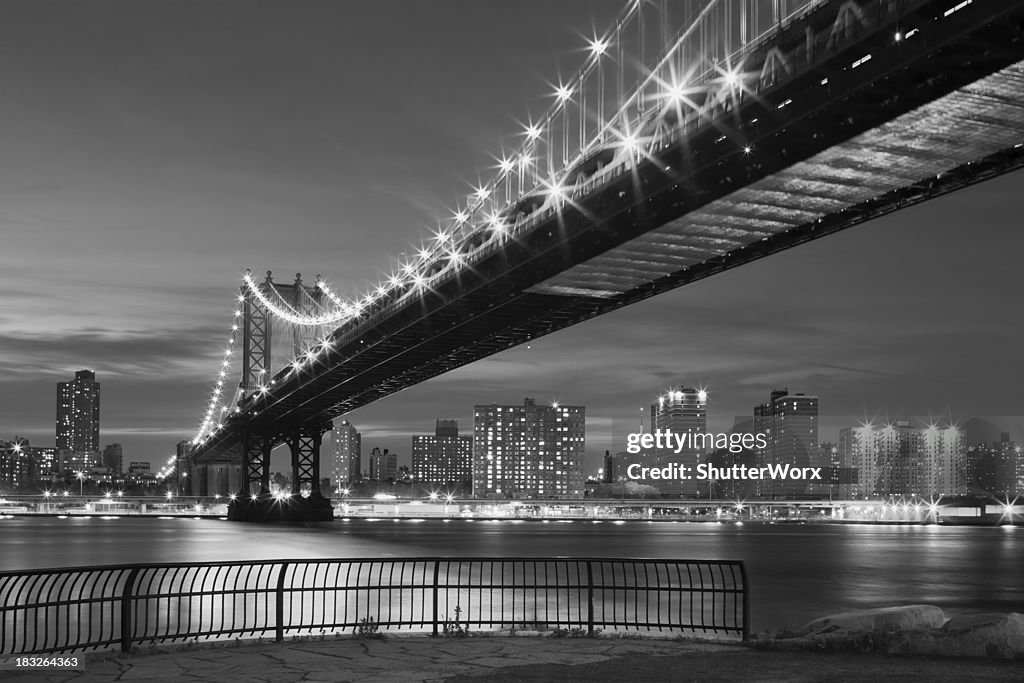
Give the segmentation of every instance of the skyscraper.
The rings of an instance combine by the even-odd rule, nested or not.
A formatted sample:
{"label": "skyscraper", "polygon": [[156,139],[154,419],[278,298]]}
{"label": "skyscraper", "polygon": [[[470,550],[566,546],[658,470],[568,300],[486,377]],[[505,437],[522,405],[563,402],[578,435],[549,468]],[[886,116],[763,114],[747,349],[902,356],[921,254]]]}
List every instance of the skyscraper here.
{"label": "skyscraper", "polygon": [[[651,430],[669,430],[674,434],[684,435],[688,433],[695,435],[707,433],[707,393],[704,389],[688,388],[672,388],[657,398],[657,402],[651,406]],[[702,438],[699,444],[686,446],[676,453],[676,449],[665,449],[654,454],[655,465],[678,463],[686,467],[694,478],[687,480],[656,482],[657,486],[662,492],[690,496],[701,494],[702,483],[695,478],[697,465],[703,461],[708,450]]]}
{"label": "skyscraper", "polygon": [[434,487],[446,487],[453,489],[461,486],[468,489],[472,482],[473,440],[472,436],[459,434],[457,420],[436,420],[435,435],[417,435],[412,437],[412,472],[415,482]]}
{"label": "skyscraper", "polygon": [[98,464],[100,421],[100,384],[96,381],[94,371],[82,370],[76,372],[74,381],[58,383],[56,425],[56,446],[59,456],[62,460],[61,470],[88,469]]}
{"label": "skyscraper", "polygon": [[329,469],[332,486],[336,488],[342,487],[358,481],[362,478],[361,445],[361,435],[349,421],[343,420],[334,425],[332,433],[333,452]]}
{"label": "skyscraper", "polygon": [[124,473],[123,462],[123,446],[119,443],[113,443],[104,447],[102,454],[102,462],[103,466],[109,469],[113,475],[119,476]]}
{"label": "skyscraper", "polygon": [[[766,435],[767,447],[757,451],[759,466],[775,464],[799,468],[811,466],[813,457],[818,450],[818,397],[801,393],[789,394],[788,389],[771,391],[769,401],[754,408],[754,431]],[[772,498],[793,498],[805,494],[808,482],[804,480],[767,480],[760,480],[759,495]]]}
{"label": "skyscraper", "polygon": [[370,461],[370,479],[380,482],[389,481],[396,481],[398,477],[397,454],[389,452],[386,448],[382,451],[378,448],[373,448],[371,452]]}
{"label": "skyscraper", "polygon": [[578,498],[583,496],[583,460],[585,445],[585,408],[581,406],[564,406],[554,403],[550,406],[538,406],[532,398],[526,398],[522,406],[476,405],[474,413],[473,467],[473,491],[475,496],[554,498]]}

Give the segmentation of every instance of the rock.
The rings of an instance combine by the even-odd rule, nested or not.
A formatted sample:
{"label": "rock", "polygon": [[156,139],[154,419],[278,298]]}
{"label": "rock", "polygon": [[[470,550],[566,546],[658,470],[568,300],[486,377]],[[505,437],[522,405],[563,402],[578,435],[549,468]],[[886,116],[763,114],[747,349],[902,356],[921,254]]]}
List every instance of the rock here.
{"label": "rock", "polygon": [[935,640],[939,650],[935,653],[953,656],[968,656],[1004,659],[1024,658],[1024,615],[1017,613],[996,613],[992,614],[974,614],[955,616],[941,629]]}
{"label": "rock", "polygon": [[922,629],[937,629],[943,626],[945,618],[941,608],[927,605],[906,606],[872,609],[836,614],[816,619],[805,626],[802,632],[807,634],[828,633],[841,630],[851,632],[883,632]]}

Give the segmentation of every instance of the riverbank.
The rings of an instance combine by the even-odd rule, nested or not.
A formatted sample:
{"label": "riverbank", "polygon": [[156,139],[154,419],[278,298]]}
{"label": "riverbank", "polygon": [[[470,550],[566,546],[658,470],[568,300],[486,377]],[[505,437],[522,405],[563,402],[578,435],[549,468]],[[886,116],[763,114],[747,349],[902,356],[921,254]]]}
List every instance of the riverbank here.
{"label": "riverbank", "polygon": [[520,636],[456,638],[393,637],[363,640],[350,638],[182,647],[130,654],[90,655],[81,670],[55,671],[3,671],[4,682],[105,683],[114,680],[179,681],[237,680],[256,681],[358,681],[362,683],[408,682],[505,683],[516,681],[788,681],[797,682],[830,680],[859,681],[1021,681],[1021,663],[968,659],[930,659],[865,655],[765,651],[742,645],[642,638],[584,638]]}

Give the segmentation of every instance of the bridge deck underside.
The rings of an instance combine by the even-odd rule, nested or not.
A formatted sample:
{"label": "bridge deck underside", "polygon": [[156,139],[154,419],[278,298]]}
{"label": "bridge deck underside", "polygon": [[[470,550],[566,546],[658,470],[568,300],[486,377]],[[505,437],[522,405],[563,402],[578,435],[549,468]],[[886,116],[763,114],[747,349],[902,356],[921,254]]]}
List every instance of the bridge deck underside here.
{"label": "bridge deck underside", "polygon": [[737,248],[792,229],[1024,142],[1024,61],[995,74],[743,188],[532,287],[529,292],[611,298],[665,276],[727,254]]}
{"label": "bridge deck underside", "polygon": [[[325,359],[281,378],[270,395],[243,405],[236,423],[269,432],[291,425],[331,419],[417,383],[518,344],[718,272],[863,222],[876,216],[1024,165],[1024,91],[1023,2],[1014,6],[1013,22],[991,22],[984,28],[912,54],[894,51],[887,27],[778,87],[749,99],[721,121],[663,146],[654,156],[541,221],[453,278],[437,285],[380,319],[347,326],[334,332],[335,347]],[[239,456],[238,430],[226,429],[196,451],[198,462]],[[854,71],[849,65],[870,49],[877,57]],[[824,73],[837,91],[820,85]],[[743,143],[754,147],[749,155],[742,152]]]}

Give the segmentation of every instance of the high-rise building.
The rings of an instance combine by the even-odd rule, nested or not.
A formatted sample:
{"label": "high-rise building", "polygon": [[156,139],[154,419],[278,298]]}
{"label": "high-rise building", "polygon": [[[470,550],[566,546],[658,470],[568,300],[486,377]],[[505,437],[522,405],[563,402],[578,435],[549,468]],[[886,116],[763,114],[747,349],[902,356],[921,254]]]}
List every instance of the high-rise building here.
{"label": "high-rise building", "polygon": [[822,467],[822,482],[810,481],[808,488],[808,494],[818,497],[842,500],[850,500],[853,496],[853,488],[857,481],[857,470],[845,459],[845,455],[838,444],[830,443],[819,444],[817,459],[811,465]]}
{"label": "high-rise building", "polygon": [[396,481],[398,476],[397,454],[390,453],[388,449],[373,448],[371,452],[370,461],[370,479],[381,482],[388,481]]}
{"label": "high-rise building", "polygon": [[1017,444],[1011,443],[1009,433],[1003,432],[1000,440],[990,444],[981,444],[968,448],[966,456],[968,460],[974,460],[970,480],[972,485],[985,492],[1008,498],[1016,497]]}
{"label": "high-rise building", "polygon": [[601,478],[601,483],[612,483],[616,481],[615,462],[616,458],[612,455],[610,451],[606,450],[602,461]]}
{"label": "high-rise building", "polygon": [[96,381],[94,371],[82,370],[76,372],[74,381],[58,383],[56,421],[56,448],[62,460],[61,471],[88,470],[99,464],[100,402],[100,384]]}
{"label": "high-rise building", "polygon": [[149,462],[130,462],[129,466],[126,473],[126,478],[129,483],[136,484],[143,484],[155,481],[155,479],[151,473]]}
{"label": "high-rise building", "polygon": [[123,449],[121,443],[113,443],[104,447],[102,454],[102,465],[111,471],[111,473],[118,476],[124,474],[123,463]]}
{"label": "high-rise building", "polygon": [[459,434],[457,420],[437,420],[434,435],[417,435],[412,437],[412,475],[415,482],[428,486],[452,489],[460,487],[468,491],[472,485],[473,459],[473,436]]}
{"label": "high-rise building", "polygon": [[335,424],[332,432],[333,452],[329,469],[332,487],[340,488],[358,481],[362,478],[361,441],[361,435],[349,421],[343,420]]}
{"label": "high-rise building", "polygon": [[474,413],[473,465],[473,492],[476,497],[581,498],[584,492],[583,458],[585,450],[585,408],[581,406],[564,406],[554,403],[550,406],[538,406],[532,398],[526,398],[522,406],[476,405]]}
{"label": "high-rise building", "polygon": [[[769,402],[754,407],[754,431],[766,434],[766,447],[756,450],[758,466],[777,465],[789,465],[796,468],[810,467],[818,452],[818,398],[800,393],[790,394],[787,389],[771,391]],[[795,498],[806,494],[808,480],[778,479],[759,480],[758,494],[763,497],[774,498]]]}
{"label": "high-rise building", "polygon": [[11,441],[0,441],[0,492],[12,492],[31,484],[33,477],[33,463],[29,447],[28,441],[19,437]]}
{"label": "high-rise building", "polygon": [[[708,396],[706,390],[689,387],[671,389],[658,397],[657,402],[650,407],[651,432],[669,430],[674,434],[684,435],[688,433],[695,435],[707,433],[707,402]],[[697,467],[706,457],[713,444],[706,444],[702,437],[699,442],[679,449],[664,449],[653,454],[653,464],[657,466],[669,463],[678,463],[686,467],[693,477],[688,480],[681,479],[673,481],[657,482],[657,487],[663,493],[671,493],[686,496],[704,495],[701,489],[702,482],[696,478]]]}
{"label": "high-rise building", "polygon": [[1010,443],[1007,447],[1013,455],[1014,463],[1014,495],[1024,495],[1024,452],[1022,452],[1022,445],[1019,443]]}
{"label": "high-rise building", "polygon": [[857,499],[892,496],[919,497],[925,498],[969,492],[971,475],[964,465],[963,432],[955,426],[929,425],[923,428],[916,428],[904,419],[878,425],[870,424],[845,428],[840,431],[840,452],[843,461],[849,463],[856,471],[856,483],[852,485],[852,497]]}
{"label": "high-rise building", "polygon": [[34,476],[40,479],[48,479],[56,477],[59,473],[59,465],[57,451],[54,447],[29,446],[29,451],[33,465]]}
{"label": "high-rise building", "polygon": [[[193,490],[194,481],[193,480],[196,475],[192,470],[192,466],[188,456],[193,444],[190,440],[182,440],[176,443],[175,470],[175,474],[179,490],[182,495],[194,495]],[[229,492],[233,493],[234,489]]]}

